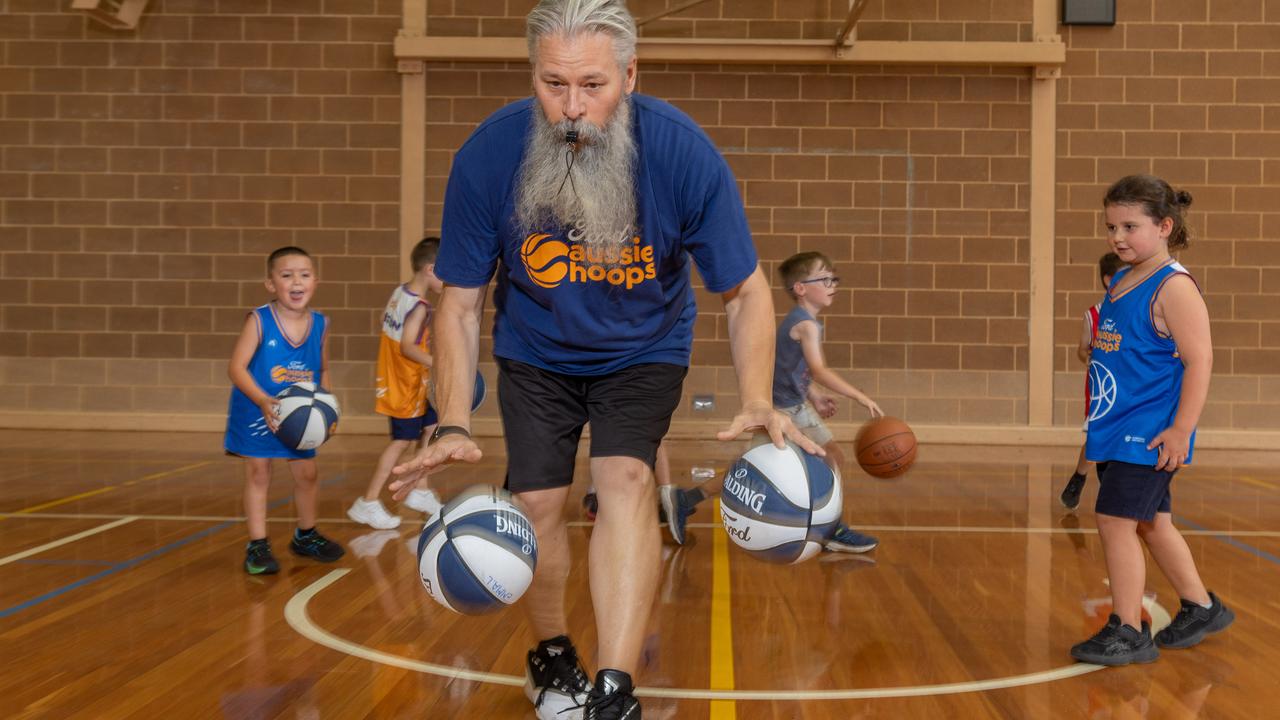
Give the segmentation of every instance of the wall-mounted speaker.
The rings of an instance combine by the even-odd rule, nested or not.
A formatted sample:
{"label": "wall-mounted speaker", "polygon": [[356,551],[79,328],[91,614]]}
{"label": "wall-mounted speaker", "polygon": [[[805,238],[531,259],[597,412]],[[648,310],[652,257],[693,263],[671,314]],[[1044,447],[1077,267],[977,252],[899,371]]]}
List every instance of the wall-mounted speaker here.
{"label": "wall-mounted speaker", "polygon": [[1062,0],[1062,23],[1068,25],[1115,25],[1116,0]]}

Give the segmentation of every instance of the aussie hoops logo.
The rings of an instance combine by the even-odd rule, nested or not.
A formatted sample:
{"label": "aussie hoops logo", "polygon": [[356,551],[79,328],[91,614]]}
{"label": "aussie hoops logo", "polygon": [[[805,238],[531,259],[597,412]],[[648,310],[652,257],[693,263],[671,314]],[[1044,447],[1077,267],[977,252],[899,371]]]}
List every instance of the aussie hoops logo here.
{"label": "aussie hoops logo", "polygon": [[1092,359],[1088,370],[1090,386],[1090,403],[1088,420],[1092,422],[1104,416],[1111,410],[1115,403],[1117,390],[1115,376],[1101,363]]}
{"label": "aussie hoops logo", "polygon": [[550,234],[536,233],[528,236],[522,245],[521,257],[528,275],[533,282],[543,288],[553,288],[558,286],[568,274],[568,266],[569,246],[562,241],[551,239]]}
{"label": "aussie hoops logo", "polygon": [[308,368],[302,363],[298,361],[292,361],[285,365],[277,365],[271,368],[270,375],[273,382],[279,384],[291,384],[301,382],[314,382],[314,371]]}
{"label": "aussie hoops logo", "polygon": [[540,287],[552,289],[565,282],[576,283],[601,282],[630,289],[656,276],[653,246],[641,244],[641,239],[637,234],[628,245],[609,251],[585,248],[579,241],[581,234],[576,228],[568,232],[568,241],[557,239],[547,233],[533,233],[526,237],[521,247],[520,256],[530,280]]}

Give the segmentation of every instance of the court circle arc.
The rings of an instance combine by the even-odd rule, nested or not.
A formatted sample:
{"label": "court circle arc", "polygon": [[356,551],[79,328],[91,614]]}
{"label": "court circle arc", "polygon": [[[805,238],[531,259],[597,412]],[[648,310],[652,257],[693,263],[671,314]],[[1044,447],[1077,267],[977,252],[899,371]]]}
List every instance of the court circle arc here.
{"label": "court circle arc", "polygon": [[[1043,671],[984,680],[916,686],[820,690],[713,690],[709,689],[640,687],[635,694],[640,697],[695,700],[796,701],[844,700],[913,697],[956,694],[1034,685],[1088,674],[1106,668],[1084,663],[1075,663]],[[285,620],[301,635],[318,644],[348,655],[386,665],[446,678],[515,687],[524,687],[525,677],[478,671],[426,662],[387,653],[341,638],[318,626],[310,618],[306,608],[310,600],[351,571],[347,569],[336,569],[302,589],[289,600],[285,608]],[[1153,625],[1168,624],[1168,611],[1153,601],[1145,603],[1153,618]]]}

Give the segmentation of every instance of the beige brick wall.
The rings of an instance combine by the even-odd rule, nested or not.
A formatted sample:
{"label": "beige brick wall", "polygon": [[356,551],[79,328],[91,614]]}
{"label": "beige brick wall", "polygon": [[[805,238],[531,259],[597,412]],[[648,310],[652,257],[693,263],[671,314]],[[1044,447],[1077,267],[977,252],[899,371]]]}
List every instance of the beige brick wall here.
{"label": "beige brick wall", "polygon": [[[137,32],[108,31],[48,0],[0,0],[0,222],[0,412],[111,411],[222,413],[226,399],[225,361],[246,309],[263,301],[261,261],[272,247],[298,243],[318,255],[322,280],[315,304],[331,316],[334,383],[350,414],[368,415],[378,313],[397,276],[399,85],[390,43],[400,25],[401,0],[153,0]],[[918,423],[1017,424],[1027,420],[1029,70],[984,67],[641,65],[640,90],[669,100],[701,122],[735,170],[766,270],[799,249],[820,249],[835,259],[843,290],[827,318],[828,360],[894,413]],[[1183,258],[1202,282],[1214,321],[1218,368],[1205,426],[1279,429],[1280,313],[1280,247],[1271,242],[1280,221],[1272,206],[1280,177],[1280,1],[1125,0],[1115,28],[1060,28],[1069,48],[1059,92],[1055,422],[1072,427],[1081,415],[1081,369],[1073,354],[1080,314],[1101,295],[1093,264],[1103,251],[1098,200],[1107,183],[1126,172],[1156,172],[1196,194],[1191,221],[1197,236]],[[436,229],[452,152],[487,113],[529,92],[523,64],[439,63],[427,67],[427,226]],[[857,30],[861,39],[1030,41],[1029,0],[871,2]],[[843,22],[846,0],[715,0],[644,27],[643,35],[671,37],[830,38]],[[429,33],[465,36],[519,35],[531,0],[429,0]],[[689,391],[734,394],[725,319],[716,298],[702,294]],[[674,3],[635,0],[632,12],[644,18]],[[837,420],[861,419],[846,405]]]}

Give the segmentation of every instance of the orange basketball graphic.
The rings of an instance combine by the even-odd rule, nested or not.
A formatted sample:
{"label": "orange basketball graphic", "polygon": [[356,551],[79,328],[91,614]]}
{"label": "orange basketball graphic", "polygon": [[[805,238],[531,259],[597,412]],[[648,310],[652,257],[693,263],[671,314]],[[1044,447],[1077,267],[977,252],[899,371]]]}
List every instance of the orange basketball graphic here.
{"label": "orange basketball graphic", "polygon": [[521,255],[528,275],[535,284],[545,288],[555,288],[568,275],[568,257],[569,249],[566,243],[556,240],[547,240],[550,234],[531,234],[524,242],[521,249]]}

